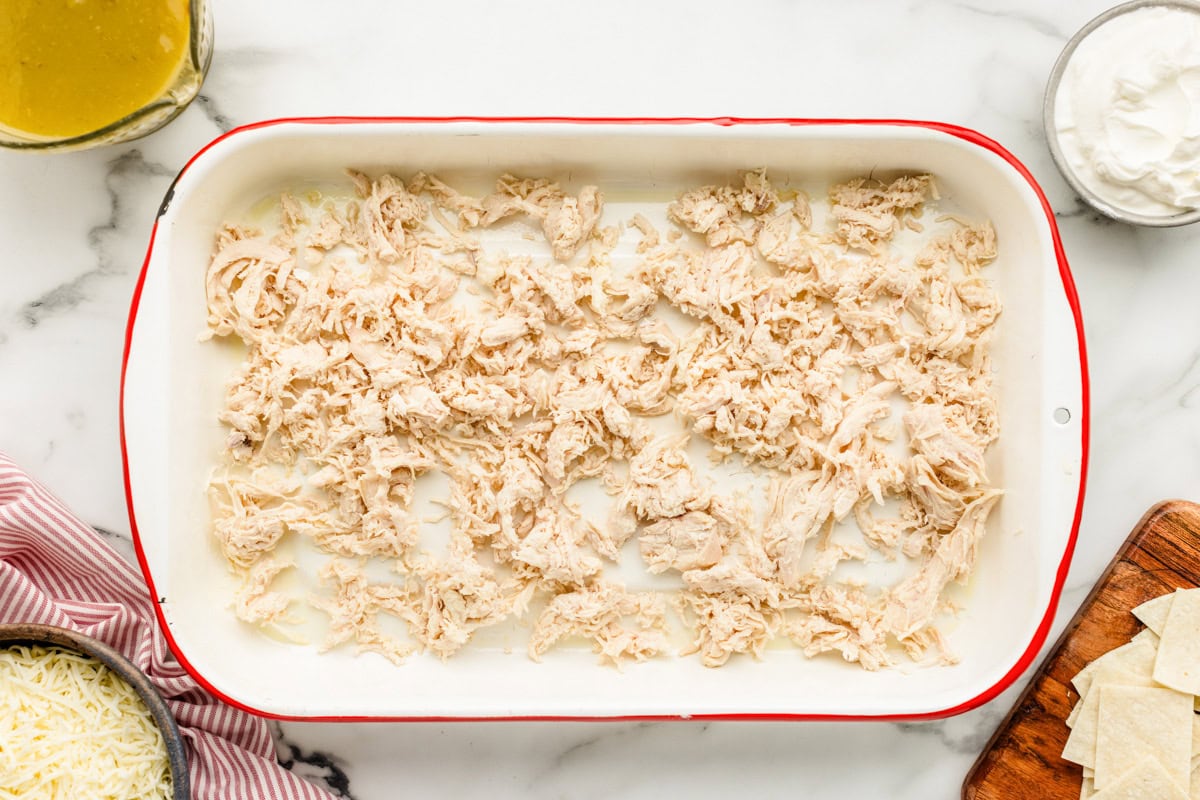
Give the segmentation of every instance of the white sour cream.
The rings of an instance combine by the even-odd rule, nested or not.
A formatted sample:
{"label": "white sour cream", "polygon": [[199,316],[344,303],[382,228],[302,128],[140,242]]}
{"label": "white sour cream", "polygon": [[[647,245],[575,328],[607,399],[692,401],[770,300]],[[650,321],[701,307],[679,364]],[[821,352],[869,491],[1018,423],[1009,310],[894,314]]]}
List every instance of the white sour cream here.
{"label": "white sour cream", "polygon": [[1067,63],[1055,100],[1055,126],[1063,155],[1078,179],[1101,199],[1117,209],[1149,216],[1172,216],[1200,206],[1200,13],[1165,7],[1149,7],[1122,14],[1101,25],[1081,41]]}

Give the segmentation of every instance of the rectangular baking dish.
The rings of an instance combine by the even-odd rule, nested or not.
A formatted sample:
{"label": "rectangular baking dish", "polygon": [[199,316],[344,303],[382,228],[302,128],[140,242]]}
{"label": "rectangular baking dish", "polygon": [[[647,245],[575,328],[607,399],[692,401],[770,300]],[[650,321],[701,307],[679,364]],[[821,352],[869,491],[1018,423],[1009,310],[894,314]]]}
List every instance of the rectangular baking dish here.
{"label": "rectangular baking dish", "polygon": [[[264,715],[287,719],[702,718],[931,718],[959,713],[987,701],[1008,686],[1034,658],[1048,631],[1074,546],[1085,482],[1088,410],[1084,341],[1076,295],[1050,207],[1028,171],[999,145],[973,131],[946,125],[905,121],[470,119],[320,119],[268,121],[235,130],[207,146],[186,165],[162,203],[130,314],[122,385],[121,422],[127,498],[138,556],[174,654],[200,682],[230,703]],[[446,663],[422,655],[397,668],[378,655],[283,644],[237,621],[228,607],[235,584],[211,538],[204,486],[223,439],[216,417],[229,364],[214,347],[197,342],[205,317],[203,280],[216,229],[231,211],[298,182],[333,179],[346,167],[408,175],[420,170],[457,175],[494,175],[504,171],[600,183],[610,198],[669,200],[680,189],[729,178],[740,169],[765,166],[772,175],[838,180],[872,172],[932,172],[945,202],[995,224],[1002,255],[987,271],[1005,305],[993,347],[1003,433],[989,455],[991,475],[1007,494],[992,516],[960,617],[947,638],[962,662],[954,666],[899,669],[869,673],[832,656],[806,660],[796,650],[770,650],[763,661],[737,657],[721,669],[707,669],[694,659],[667,657],[619,670],[599,666],[588,649],[556,651],[540,665],[500,647],[469,648]]]}

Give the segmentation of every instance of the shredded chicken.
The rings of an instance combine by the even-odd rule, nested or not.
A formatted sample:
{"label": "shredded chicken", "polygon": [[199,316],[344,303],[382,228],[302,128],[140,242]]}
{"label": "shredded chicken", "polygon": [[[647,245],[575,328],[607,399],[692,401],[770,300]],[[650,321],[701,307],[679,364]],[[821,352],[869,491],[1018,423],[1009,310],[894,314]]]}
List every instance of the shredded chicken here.
{"label": "shredded chicken", "polygon": [[560,639],[570,636],[580,636],[591,639],[595,650],[605,660],[618,665],[623,657],[641,661],[665,651],[667,642],[665,632],[666,619],[664,598],[652,593],[629,593],[615,585],[598,582],[588,587],[558,595],[551,600],[536,622],[529,644],[529,655],[537,661]]}
{"label": "shredded chicken", "polygon": [[722,530],[717,520],[707,513],[700,511],[692,511],[678,516],[659,520],[644,529],[639,540],[640,551],[651,573],[660,573],[672,569],[682,572],[714,566],[722,557],[727,534]]}
{"label": "shredded chicken", "polygon": [[242,585],[235,598],[235,605],[237,616],[246,621],[258,624],[265,624],[288,621],[286,615],[292,600],[287,594],[269,589],[270,585],[280,573],[295,566],[294,562],[279,560],[273,557],[268,557],[258,561],[248,572]]}
{"label": "shredded chicken", "polygon": [[889,241],[905,222],[911,222],[911,217],[919,214],[933,187],[931,176],[903,176],[886,185],[859,178],[832,188],[830,192],[831,212],[837,224],[835,235],[848,246],[877,252],[880,244]]}
{"label": "shredded chicken", "polygon": [[[473,196],[426,172],[409,179],[349,172],[351,191],[327,198],[282,194],[275,233],[232,223],[218,233],[206,281],[208,337],[241,341],[246,356],[230,377],[219,419],[225,428],[226,459],[208,482],[216,544],[242,583],[233,605],[239,618],[286,633],[297,600],[273,581],[283,570],[297,570],[294,548],[309,547],[326,558],[308,604],[329,616],[327,648],[351,642],[399,663],[416,650],[449,659],[484,629],[532,620],[527,649],[533,660],[582,639],[608,664],[692,652],[713,668],[740,653],[762,658],[770,641],[790,640],[809,657],[831,652],[870,671],[912,660],[951,664],[955,657],[936,626],[947,608],[946,587],[969,576],[1000,491],[989,479],[987,456],[1000,431],[988,347],[1001,304],[981,272],[998,254],[993,226],[943,214],[926,233],[916,220],[937,195],[930,175],[852,181],[832,187],[816,218],[806,193],[775,187],[761,169],[742,173],[734,183],[686,190],[664,209],[672,227],[662,233],[641,213],[625,221],[636,240],[622,253],[622,224],[603,224],[604,198],[596,185],[569,192],[553,180],[502,175],[489,195]],[[417,482],[435,474],[448,481],[449,545],[437,552],[423,544]],[[604,573],[629,558],[629,542],[647,569],[683,588],[633,592]],[[497,252],[483,244],[483,229],[512,224],[527,234],[539,225],[544,255]],[[761,479],[756,490],[733,492],[693,457],[697,450]],[[887,586],[846,570],[902,557],[913,562]],[[609,511],[596,520],[574,498],[583,481],[608,494]],[[904,228],[923,237],[915,256],[892,245]],[[668,326],[659,309],[679,311]]]}
{"label": "shredded chicken", "polygon": [[414,604],[412,632],[417,639],[433,652],[444,658],[451,655],[468,642],[475,630],[494,624],[512,614],[525,609],[534,585],[506,587],[496,580],[493,571],[479,564],[471,551],[453,555],[445,562],[417,569],[422,585],[421,595]]}
{"label": "shredded chicken", "polygon": [[683,651],[683,655],[698,653],[704,666],[721,667],[734,653],[748,653],[760,659],[767,644],[773,636],[778,623],[778,615],[773,609],[760,607],[744,599],[727,595],[712,595],[701,593],[688,593],[683,597],[694,618],[696,640]]}
{"label": "shredded chicken", "polygon": [[569,260],[584,241],[594,233],[603,208],[603,197],[596,186],[584,186],[577,197],[566,195],[556,183],[543,179],[518,179],[511,175],[504,175],[497,182],[496,191],[482,200],[483,217],[480,224],[488,226],[515,214],[524,214],[541,221],[543,230],[556,258],[563,262]]}
{"label": "shredded chicken", "polygon": [[372,584],[359,566],[345,561],[335,559],[328,562],[321,570],[318,577],[323,585],[332,585],[334,590],[331,596],[315,595],[309,599],[312,606],[329,614],[330,633],[322,648],[329,649],[352,639],[360,652],[369,651],[377,652],[398,665],[415,650],[413,646],[399,641],[383,632],[378,626],[378,614],[389,613],[402,619],[410,616],[409,608],[411,603],[410,591],[402,585]]}

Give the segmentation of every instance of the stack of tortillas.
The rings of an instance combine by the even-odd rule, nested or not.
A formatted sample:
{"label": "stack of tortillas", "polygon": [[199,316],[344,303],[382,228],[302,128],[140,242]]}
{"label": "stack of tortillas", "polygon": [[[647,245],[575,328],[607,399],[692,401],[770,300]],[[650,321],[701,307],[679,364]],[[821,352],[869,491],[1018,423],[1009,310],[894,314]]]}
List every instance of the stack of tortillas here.
{"label": "stack of tortillas", "polygon": [[1150,600],[1132,611],[1147,627],[1128,643],[1109,652],[1089,664],[1071,680],[1081,697],[1066,721],[1071,730],[1062,758],[1083,766],[1081,797],[1096,800],[1200,800],[1200,717],[1195,712],[1200,692],[1200,589],[1181,590]]}

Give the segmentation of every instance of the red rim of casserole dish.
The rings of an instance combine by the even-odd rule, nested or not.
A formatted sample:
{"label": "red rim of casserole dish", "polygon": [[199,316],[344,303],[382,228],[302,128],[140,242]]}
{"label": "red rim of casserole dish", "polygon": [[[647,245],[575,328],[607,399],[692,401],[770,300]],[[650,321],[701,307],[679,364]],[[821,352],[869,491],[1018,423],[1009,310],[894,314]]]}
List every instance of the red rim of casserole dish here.
{"label": "red rim of casserole dish", "polygon": [[[971,129],[941,122],[892,119],[713,118],[575,117],[324,117],[271,119],[240,126],[220,135],[190,158],[168,190],[153,227],[144,260],[131,301],[122,354],[120,394],[120,441],[127,508],[137,557],[161,629],[174,655],[197,682],[225,703],[258,716],[279,720],[349,722],[549,721],[757,720],[768,721],[910,721],[940,719],[962,713],[988,702],[1006,689],[1033,663],[1052,626],[1077,539],[1085,491],[1089,451],[1090,389],[1083,325],[1078,295],[1061,241],[1053,210],[1039,184],[1022,162],[995,141]],[[210,683],[183,655],[167,624],[141,542],[134,511],[125,432],[125,379],[135,322],[158,227],[180,177],[211,147],[239,133],[285,124],[324,125],[381,124],[510,123],[600,125],[684,125],[705,124],[725,127],[766,124],[799,126],[865,125],[925,128],[965,140],[999,156],[1021,175],[1036,195],[1046,216],[1064,292],[1074,318],[1081,372],[1081,457],[1079,487],[1070,534],[1055,576],[1055,580],[1045,613],[1027,648],[1011,669],[989,688],[963,703],[939,710],[910,714],[811,714],[777,713],[670,714],[605,716],[587,715],[461,716],[288,715],[261,710],[229,697]]]}

